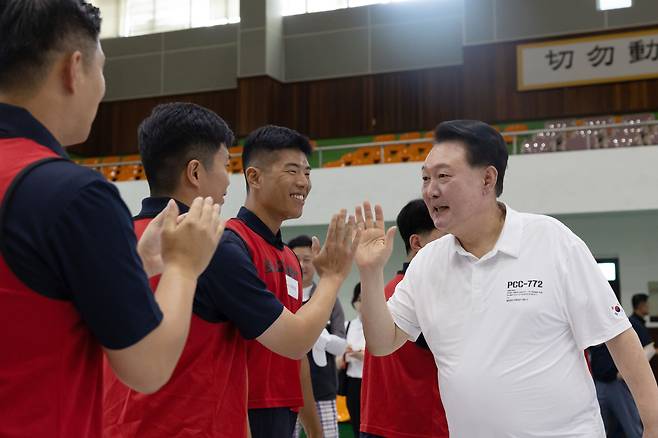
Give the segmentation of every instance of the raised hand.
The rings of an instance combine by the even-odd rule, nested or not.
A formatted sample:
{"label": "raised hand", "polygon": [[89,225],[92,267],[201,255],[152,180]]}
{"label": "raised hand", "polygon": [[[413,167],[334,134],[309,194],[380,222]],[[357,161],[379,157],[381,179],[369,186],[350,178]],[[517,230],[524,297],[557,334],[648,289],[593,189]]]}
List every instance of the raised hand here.
{"label": "raised hand", "polygon": [[183,220],[178,218],[178,208],[172,200],[164,214],[161,244],[162,259],[165,266],[174,266],[180,269],[185,273],[198,277],[207,267],[215,251],[225,227],[225,223],[220,216],[220,206],[213,203],[212,198],[208,197],[204,199],[199,197],[195,199]]}
{"label": "raised hand", "polygon": [[366,201],[362,207],[357,205],[355,212],[358,229],[361,233],[360,241],[355,254],[355,261],[360,271],[376,269],[383,269],[391,255],[396,231],[396,227],[392,227],[387,230],[385,228],[383,212],[381,206],[376,205],[374,209],[374,219],[373,212],[370,202]]}
{"label": "raised hand", "polygon": [[[138,243],[137,248],[138,253],[142,261],[144,269],[149,277],[161,274],[163,272],[164,264],[162,257],[161,246],[161,238],[164,225],[164,217],[168,214],[170,209],[177,209],[170,214],[178,214],[177,204],[172,200],[168,204],[165,209],[160,212],[154,219],[150,221],[141,236]],[[182,222],[188,214],[186,213],[181,215],[177,216],[177,223]]]}
{"label": "raised hand", "polygon": [[341,210],[339,214],[333,216],[329,225],[324,245],[320,250],[320,244],[318,238],[313,236],[313,243],[312,247],[313,257],[313,264],[321,278],[327,276],[335,276],[342,282],[349,274],[356,249],[359,244],[360,237],[360,233],[357,228],[355,219],[352,215],[346,220],[347,215],[346,210]]}

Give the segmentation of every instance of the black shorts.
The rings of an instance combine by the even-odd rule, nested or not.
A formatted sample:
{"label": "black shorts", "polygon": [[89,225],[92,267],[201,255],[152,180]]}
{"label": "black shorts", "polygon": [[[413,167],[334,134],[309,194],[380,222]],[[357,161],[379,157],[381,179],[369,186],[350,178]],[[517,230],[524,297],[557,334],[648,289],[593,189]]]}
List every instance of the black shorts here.
{"label": "black shorts", "polygon": [[297,413],[292,411],[288,408],[265,408],[261,409],[249,409],[248,413],[252,438],[292,438],[297,418]]}

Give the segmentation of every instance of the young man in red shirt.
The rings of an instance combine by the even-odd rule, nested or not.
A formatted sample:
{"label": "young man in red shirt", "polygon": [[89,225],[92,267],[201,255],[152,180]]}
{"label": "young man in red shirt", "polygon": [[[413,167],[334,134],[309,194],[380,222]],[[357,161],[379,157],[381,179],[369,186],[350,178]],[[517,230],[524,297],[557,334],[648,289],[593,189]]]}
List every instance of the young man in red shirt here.
{"label": "young man in red shirt", "polygon": [[[301,280],[295,285],[299,265],[292,251],[279,244],[280,233],[274,234],[255,214],[243,209],[236,219],[229,221],[220,248],[199,280],[194,300],[194,309],[189,337],[181,359],[170,382],[156,394],[145,396],[130,391],[115,380],[106,389],[105,437],[215,437],[244,438],[247,434],[247,350],[250,343],[256,344],[272,357],[268,363],[281,362],[287,364],[286,375],[277,369],[270,374],[263,363],[257,369],[266,383],[285,376],[287,386],[300,388],[300,370],[297,362],[283,356],[299,358],[314,342],[309,333],[319,334],[332,307],[318,299],[309,311],[293,315],[286,307],[296,310],[294,295],[301,297]],[[152,196],[143,200],[142,209],[135,222],[137,234],[163,208],[169,198],[174,198],[183,212],[195,196],[202,194],[222,203],[230,180],[226,167],[229,157],[228,148],[233,142],[233,133],[222,119],[211,111],[193,104],[176,103],[157,106],[139,128],[140,150]],[[316,262],[322,266],[322,295],[334,296],[351,263],[351,240],[344,237],[354,226],[345,226],[343,214],[340,230],[336,216],[328,234],[334,238],[319,254],[316,247]],[[288,171],[276,181],[268,181],[268,188],[276,188],[276,192],[270,194],[287,215],[302,214],[297,199],[283,200],[284,196],[296,195],[301,180],[307,180],[306,174],[294,175]],[[293,131],[278,127],[275,133],[282,133],[285,149],[266,152],[259,163],[277,162],[280,154],[305,159],[305,139]],[[253,150],[253,145],[247,140],[245,150]],[[273,428],[270,436],[278,436],[278,429]],[[249,375],[249,381],[259,379],[258,375]],[[281,356],[272,354],[268,349],[280,352]],[[337,244],[336,235],[343,236]],[[259,203],[253,209],[258,211]]]}
{"label": "young man in red shirt", "polygon": [[[300,377],[300,366],[329,319],[340,286],[350,271],[353,257],[360,232],[352,240],[352,231],[356,229],[353,216],[346,225],[346,211],[333,217],[325,243],[327,250],[314,257],[313,262],[320,277],[318,286],[312,298],[300,309],[303,296],[301,268],[294,253],[282,243],[280,228],[284,220],[300,217],[311,187],[309,158],[311,147],[307,139],[291,129],[277,126],[265,126],[252,132],[245,141],[242,157],[248,191],[247,199],[237,218],[229,221],[226,228],[248,244],[281,254],[284,258],[275,264],[265,262],[262,268],[255,256],[253,263],[260,268],[259,278],[266,278],[268,272],[285,273],[285,282],[270,285],[266,280],[267,288],[285,304],[283,312],[287,317],[278,321],[255,342],[250,342],[248,348],[249,394],[249,417],[252,438],[289,438],[294,430],[298,409],[305,404],[305,410],[315,411],[308,367],[304,365],[306,389],[303,398]],[[311,416],[318,427],[317,416],[310,415],[301,418],[306,427]],[[267,343],[281,337],[283,342],[275,346]],[[314,237],[313,252],[317,254],[318,242]],[[303,317],[307,322],[303,324],[295,323]]]}
{"label": "young man in red shirt", "polygon": [[[218,211],[209,200],[196,199],[188,216],[177,226],[175,205],[152,227],[138,249],[130,215],[115,186],[97,172],[72,163],[62,148],[85,141],[105,89],[102,71],[104,56],[99,42],[100,18],[98,9],[81,0],[9,0],[0,2],[0,346],[0,437],[101,437],[102,408],[102,362],[104,353],[113,369],[127,385],[143,392],[154,392],[168,380],[181,354],[187,335],[197,277],[205,269],[222,232]],[[150,292],[147,274],[163,273],[156,299]]]}
{"label": "young man in red shirt", "polygon": [[[382,357],[372,356],[366,348],[361,394],[361,437],[412,438],[445,438],[449,436],[447,423],[438,388],[438,375],[434,358],[422,336],[415,342],[409,341],[393,354]],[[397,226],[406,248],[407,258],[402,269],[385,287],[385,294],[387,299],[394,295],[396,285],[401,281],[410,262],[422,247],[444,234],[436,229],[423,199],[409,201],[397,216]]]}

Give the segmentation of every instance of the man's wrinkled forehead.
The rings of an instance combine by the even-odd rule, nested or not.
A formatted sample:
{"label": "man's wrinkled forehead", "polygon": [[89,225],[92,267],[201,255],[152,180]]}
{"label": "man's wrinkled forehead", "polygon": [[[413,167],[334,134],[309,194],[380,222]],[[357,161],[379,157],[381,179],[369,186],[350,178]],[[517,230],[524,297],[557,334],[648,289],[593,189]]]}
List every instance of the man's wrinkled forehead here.
{"label": "man's wrinkled forehead", "polygon": [[435,144],[426,158],[422,168],[424,170],[431,171],[440,170],[446,168],[453,168],[465,164],[469,164],[467,147],[462,142],[449,140],[451,141],[445,141]]}

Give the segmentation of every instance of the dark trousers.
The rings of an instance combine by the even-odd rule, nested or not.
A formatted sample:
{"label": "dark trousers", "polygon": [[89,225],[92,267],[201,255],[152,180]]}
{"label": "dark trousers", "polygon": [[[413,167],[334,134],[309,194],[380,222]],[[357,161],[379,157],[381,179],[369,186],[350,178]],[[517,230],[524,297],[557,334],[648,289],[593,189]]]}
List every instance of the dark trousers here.
{"label": "dark trousers", "polygon": [[354,378],[347,376],[346,401],[347,407],[351,420],[351,424],[355,437],[359,437],[360,433],[360,396],[362,379],[358,378]]}
{"label": "dark trousers", "polygon": [[375,435],[369,434],[365,432],[361,432],[359,438],[385,438],[377,435]]}
{"label": "dark trousers", "polygon": [[602,416],[608,437],[615,438],[623,437],[630,438],[641,438],[643,433],[643,429],[638,410],[628,387],[624,381],[620,380],[614,380],[610,382],[604,382],[595,380],[595,385]]}
{"label": "dark trousers", "polygon": [[249,409],[248,413],[251,433],[252,438],[292,438],[297,418],[297,414],[288,408],[265,408],[263,409]]}

